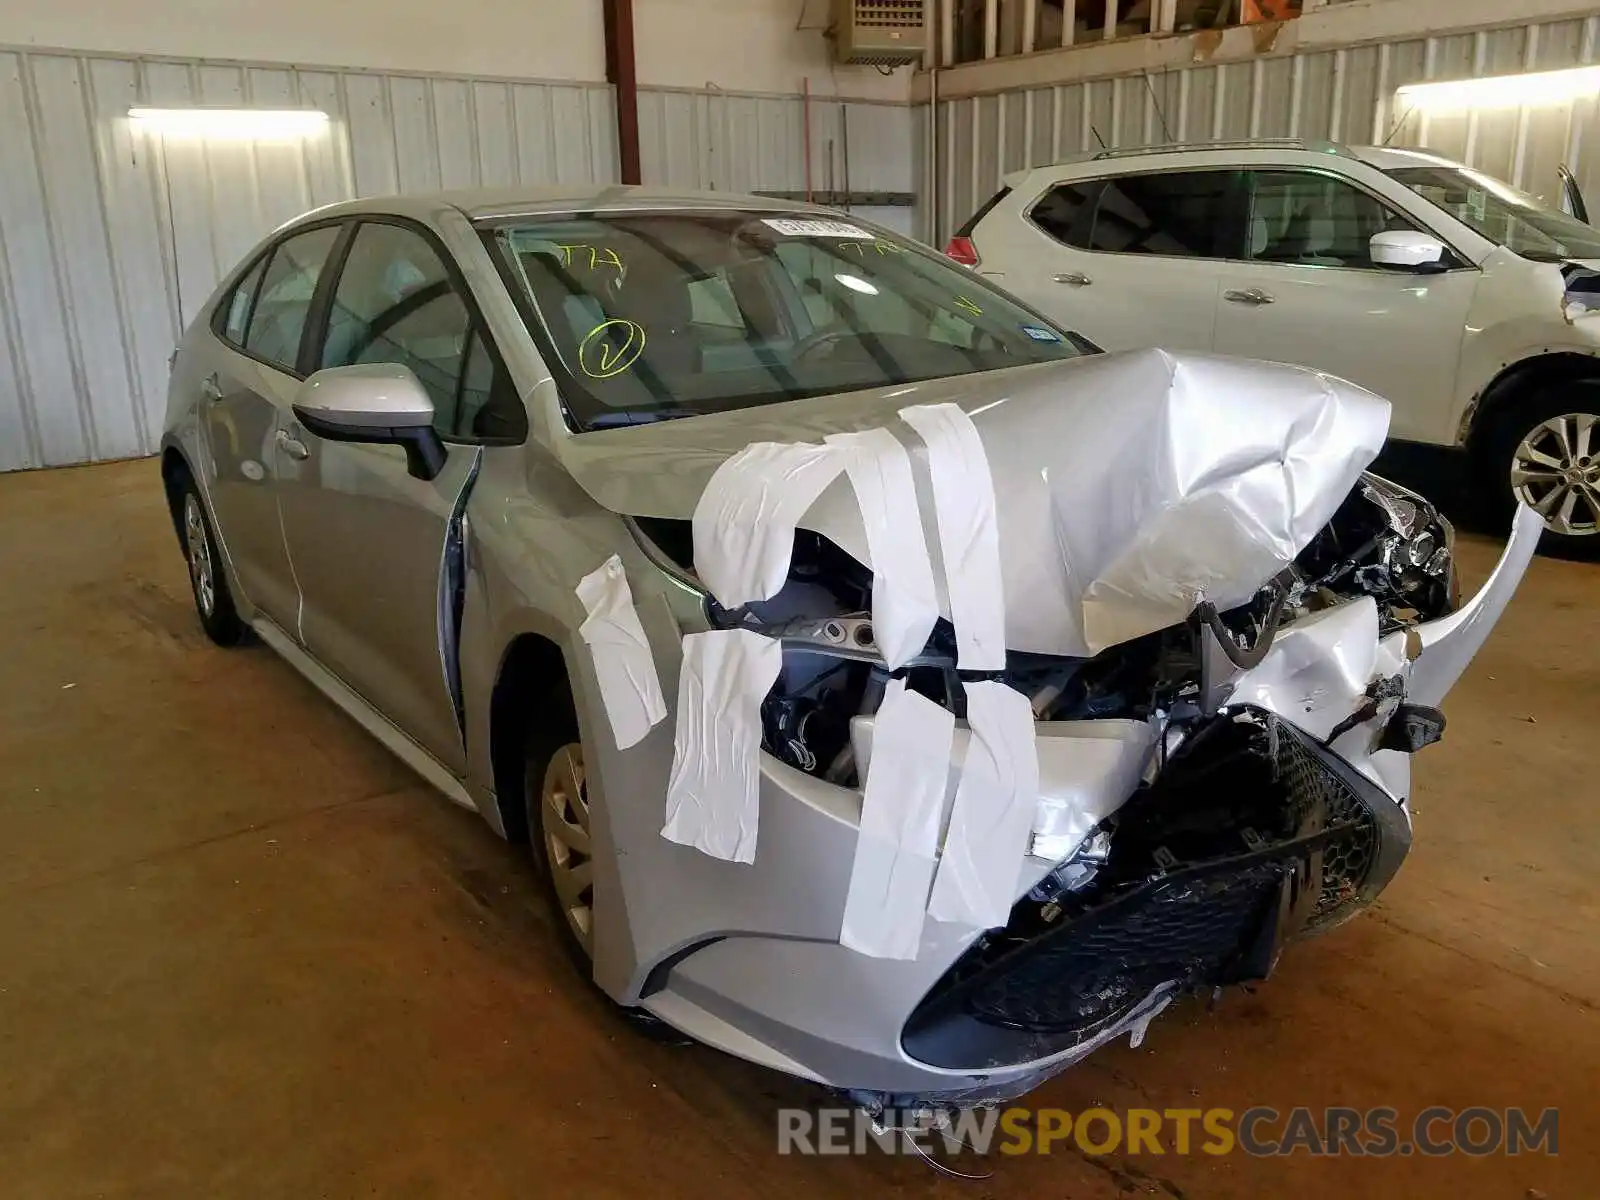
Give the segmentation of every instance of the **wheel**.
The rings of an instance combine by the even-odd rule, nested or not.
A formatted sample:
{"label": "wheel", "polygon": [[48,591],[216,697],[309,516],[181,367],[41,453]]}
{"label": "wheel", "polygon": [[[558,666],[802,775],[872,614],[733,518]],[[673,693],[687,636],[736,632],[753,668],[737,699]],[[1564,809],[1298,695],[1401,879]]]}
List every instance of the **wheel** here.
{"label": "wheel", "polygon": [[1600,380],[1570,382],[1504,411],[1487,431],[1478,459],[1477,471],[1481,497],[1498,525],[1505,525],[1518,499],[1532,506],[1544,519],[1546,527],[1540,550],[1561,558],[1600,559]]}
{"label": "wheel", "polygon": [[580,967],[591,973],[593,956],[593,865],[590,832],[591,824],[583,749],[569,700],[564,691],[554,713],[547,708],[539,730],[530,738],[525,761],[524,790],[529,840],[536,869],[546,887],[568,949]]}
{"label": "wheel", "polygon": [[179,490],[179,523],[196,610],[207,636],[217,645],[227,647],[236,646],[245,638],[246,627],[238,615],[221,564],[221,556],[200,496],[192,478],[184,477]]}

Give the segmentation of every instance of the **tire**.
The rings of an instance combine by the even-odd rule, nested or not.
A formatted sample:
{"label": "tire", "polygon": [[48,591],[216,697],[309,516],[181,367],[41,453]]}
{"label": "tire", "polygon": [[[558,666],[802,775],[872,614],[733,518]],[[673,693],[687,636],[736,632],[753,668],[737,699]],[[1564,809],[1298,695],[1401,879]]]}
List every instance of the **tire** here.
{"label": "tire", "polygon": [[1474,454],[1475,485],[1484,514],[1498,530],[1507,528],[1518,498],[1528,502],[1546,516],[1546,530],[1540,544],[1541,552],[1558,558],[1600,560],[1600,379],[1567,382],[1511,405],[1494,416]]}
{"label": "tire", "polygon": [[221,557],[209,517],[193,479],[186,474],[181,476],[176,493],[176,522],[184,552],[197,614],[208,638],[219,647],[235,647],[245,640],[248,629],[237,613],[221,563]]}
{"label": "tire", "polygon": [[523,782],[524,802],[533,865],[543,886],[566,949],[584,975],[593,976],[593,864],[590,839],[590,818],[582,743],[569,692],[564,685],[532,718],[535,726],[526,742]]}

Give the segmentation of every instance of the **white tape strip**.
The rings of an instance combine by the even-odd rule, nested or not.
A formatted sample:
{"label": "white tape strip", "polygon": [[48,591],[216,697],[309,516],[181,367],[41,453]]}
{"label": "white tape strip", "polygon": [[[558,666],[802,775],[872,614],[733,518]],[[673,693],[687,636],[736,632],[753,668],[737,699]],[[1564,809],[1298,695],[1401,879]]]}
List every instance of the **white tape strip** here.
{"label": "white tape strip", "polygon": [[904,445],[888,430],[880,428],[826,437],[826,443],[841,453],[863,520],[873,572],[872,607],[874,638],[890,669],[897,669],[923,649],[940,613],[928,548],[923,532],[910,457]]}
{"label": "white tape strip", "polygon": [[640,742],[667,713],[654,656],[634,605],[621,558],[615,555],[579,582],[576,592],[588,615],[578,632],[591,651],[600,690],[619,750],[625,750]]}
{"label": "white tape strip", "polygon": [[933,875],[954,730],[954,717],[948,710],[905,688],[904,680],[891,682],[876,718],[871,761],[866,780],[860,829],[846,899],[840,940],[843,945],[872,957],[914,960],[919,949]]}
{"label": "white tape strip", "polygon": [[1000,681],[966,682],[967,717],[971,732],[928,911],[937,920],[984,928],[1005,925],[1015,899],[1015,889],[1029,842],[1039,795],[1039,764],[1033,710],[1029,699]]}
{"label": "white tape strip", "polygon": [[1002,670],[1005,665],[1005,619],[994,483],[981,439],[969,416],[954,402],[904,408],[899,415],[920,434],[928,448],[931,480],[947,589],[958,648],[958,666],[964,670]]}
{"label": "white tape strip", "polygon": [[844,468],[844,457],[826,445],[768,443],[753,443],[723,462],[713,475],[696,506],[692,521],[696,572],[722,606],[732,608],[774,596],[786,582],[797,521]]}
{"label": "white tape strip", "polygon": [[685,635],[678,693],[674,757],[667,792],[663,836],[722,860],[753,863],[756,850],[759,790],[760,706],[782,666],[782,643],[747,630],[735,629]]}

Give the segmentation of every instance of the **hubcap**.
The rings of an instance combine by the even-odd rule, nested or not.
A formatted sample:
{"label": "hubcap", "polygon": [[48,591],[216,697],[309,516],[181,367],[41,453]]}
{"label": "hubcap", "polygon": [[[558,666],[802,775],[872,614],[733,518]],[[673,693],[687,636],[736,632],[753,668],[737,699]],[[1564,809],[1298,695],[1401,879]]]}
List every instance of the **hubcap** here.
{"label": "hubcap", "polygon": [[581,743],[571,743],[558,749],[545,770],[540,807],[543,841],[552,881],[568,925],[586,953],[592,955],[593,876],[590,837],[590,817]]}
{"label": "hubcap", "polygon": [[184,523],[190,577],[197,604],[203,616],[208,617],[212,615],[215,602],[215,589],[212,558],[203,517],[196,497],[192,493],[185,498]]}
{"label": "hubcap", "polygon": [[1600,429],[1600,415],[1575,413],[1550,418],[1532,429],[1515,450],[1510,475],[1514,495],[1540,513],[1548,529],[1570,537],[1600,534]]}

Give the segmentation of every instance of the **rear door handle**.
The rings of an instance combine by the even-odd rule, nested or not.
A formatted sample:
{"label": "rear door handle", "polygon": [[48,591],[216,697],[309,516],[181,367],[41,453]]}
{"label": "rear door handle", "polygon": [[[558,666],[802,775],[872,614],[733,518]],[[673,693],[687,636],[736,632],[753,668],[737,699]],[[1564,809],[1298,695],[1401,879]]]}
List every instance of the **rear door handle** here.
{"label": "rear door handle", "polygon": [[1275,302],[1275,297],[1269,293],[1259,288],[1227,290],[1223,294],[1223,298],[1229,301],[1254,306],[1259,306]]}
{"label": "rear door handle", "polygon": [[1089,286],[1093,282],[1092,278],[1080,272],[1062,272],[1054,275],[1054,281],[1061,284],[1077,287]]}
{"label": "rear door handle", "polygon": [[216,402],[221,399],[222,391],[217,375],[213,374],[204,379],[200,385],[203,398],[211,402]]}
{"label": "rear door handle", "polygon": [[285,430],[279,429],[276,434],[276,443],[289,458],[299,461],[303,461],[309,457],[309,450],[305,444],[292,436]]}

